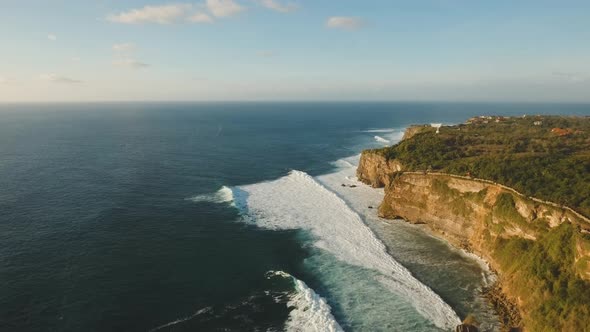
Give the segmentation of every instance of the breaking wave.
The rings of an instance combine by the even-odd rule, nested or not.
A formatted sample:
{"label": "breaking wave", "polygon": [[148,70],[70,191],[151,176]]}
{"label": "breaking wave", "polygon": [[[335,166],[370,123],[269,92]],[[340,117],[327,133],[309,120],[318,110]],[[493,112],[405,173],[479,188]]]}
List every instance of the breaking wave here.
{"label": "breaking wave", "polygon": [[200,202],[219,203],[233,202],[234,198],[232,189],[226,186],[224,186],[215,193],[199,195],[189,198],[187,200],[198,203]]}
{"label": "breaking wave", "polygon": [[295,289],[295,293],[291,295],[287,305],[293,308],[286,323],[286,330],[292,332],[325,332],[343,332],[342,328],[331,313],[331,307],[327,304],[326,300],[317,294],[302,281],[283,271],[270,271],[266,276],[279,276],[285,278],[289,278],[293,281]]}
{"label": "breaking wave", "polygon": [[345,201],[304,172],[292,171],[289,175],[274,181],[242,186],[234,188],[234,203],[241,212],[245,220],[255,223],[259,227],[276,230],[301,229],[309,231],[315,239],[314,246],[330,253],[343,262],[379,272],[379,276],[375,279],[389,290],[408,300],[416,311],[441,329],[452,329],[461,322],[453,309],[428,287],[417,280],[409,271],[390,256],[381,242],[364,223],[360,216],[349,207]]}
{"label": "breaking wave", "polygon": [[372,129],[366,130],[363,132],[372,133],[388,133],[393,132],[397,129],[391,128],[384,128],[382,129]]}
{"label": "breaking wave", "polygon": [[380,136],[374,136],[374,139],[378,142],[388,144],[392,143],[390,141]]}

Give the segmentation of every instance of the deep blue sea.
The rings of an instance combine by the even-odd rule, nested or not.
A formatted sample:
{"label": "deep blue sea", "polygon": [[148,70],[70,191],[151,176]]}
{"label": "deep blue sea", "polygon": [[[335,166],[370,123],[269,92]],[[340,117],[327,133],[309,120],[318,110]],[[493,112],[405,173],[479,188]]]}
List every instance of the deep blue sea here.
{"label": "deep blue sea", "polygon": [[498,328],[495,315],[479,294],[488,274],[479,262],[431,236],[420,227],[376,218],[368,204],[378,205],[380,191],[360,185],[353,187],[355,158],[362,149],[394,144],[407,125],[419,123],[459,123],[474,115],[570,114],[590,116],[590,105],[566,104],[388,103],[101,103],[93,104],[0,104],[0,331],[8,331],[364,331],[443,331],[468,314],[474,312],[488,332]]}

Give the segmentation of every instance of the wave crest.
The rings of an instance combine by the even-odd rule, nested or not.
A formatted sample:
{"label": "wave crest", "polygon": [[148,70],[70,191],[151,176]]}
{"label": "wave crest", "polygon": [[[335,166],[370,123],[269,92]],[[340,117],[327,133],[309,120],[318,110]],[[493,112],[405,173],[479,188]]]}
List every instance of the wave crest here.
{"label": "wave crest", "polygon": [[234,198],[232,189],[224,185],[221,189],[214,193],[199,195],[186,199],[196,203],[204,202],[215,203],[220,203],[233,202]]}
{"label": "wave crest", "polygon": [[322,332],[343,332],[342,328],[331,313],[331,308],[324,298],[318,295],[314,290],[309,287],[302,281],[283,271],[268,271],[267,278],[273,276],[279,276],[285,278],[291,278],[294,284],[296,293],[292,294],[288,302],[288,306],[293,308],[286,323],[286,330],[293,332],[309,332],[313,331]]}
{"label": "wave crest", "polygon": [[378,135],[374,136],[374,139],[378,142],[386,144],[390,144],[391,142],[388,140],[380,136],[376,136]]}
{"label": "wave crest", "polygon": [[452,329],[461,322],[453,309],[428,287],[417,280],[411,273],[388,254],[384,245],[373,233],[357,213],[348,206],[345,201],[304,172],[292,171],[286,176],[277,180],[234,188],[236,206],[241,212],[245,220],[250,220],[260,227],[279,230],[290,229],[306,229],[316,238],[315,246],[332,254],[340,261],[379,272],[380,276],[376,281],[384,285],[391,291],[410,301],[416,311],[442,329]]}

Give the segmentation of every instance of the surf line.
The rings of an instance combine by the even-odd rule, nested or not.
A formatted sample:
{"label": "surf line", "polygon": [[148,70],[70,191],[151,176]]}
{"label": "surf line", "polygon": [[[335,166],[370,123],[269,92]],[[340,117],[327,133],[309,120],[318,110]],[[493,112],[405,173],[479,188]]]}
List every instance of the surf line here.
{"label": "surf line", "polygon": [[374,234],[361,218],[344,200],[303,171],[292,171],[288,175],[276,180],[232,188],[235,206],[240,210],[244,221],[251,222],[259,227],[273,230],[302,229],[309,231],[317,240],[314,244],[317,248],[328,252],[345,263],[377,271],[381,275],[375,279],[389,290],[405,299],[415,308],[417,312],[440,328],[451,329],[460,323],[460,319],[451,307],[434,291],[419,281],[404,267],[388,254],[385,246]]}

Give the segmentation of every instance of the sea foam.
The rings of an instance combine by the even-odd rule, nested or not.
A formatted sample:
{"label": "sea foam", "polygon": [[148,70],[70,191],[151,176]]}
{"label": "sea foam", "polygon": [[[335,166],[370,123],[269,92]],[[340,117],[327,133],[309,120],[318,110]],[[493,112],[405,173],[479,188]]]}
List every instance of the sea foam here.
{"label": "sea foam", "polygon": [[270,271],[267,276],[279,276],[285,278],[289,278],[294,282],[295,292],[289,297],[288,306],[293,308],[286,323],[286,330],[293,332],[343,332],[342,328],[331,313],[331,307],[327,304],[326,300],[316,293],[302,281],[283,271]]}
{"label": "sea foam", "polygon": [[292,171],[289,175],[274,181],[266,182],[234,188],[234,203],[246,219],[263,228],[279,230],[292,229],[305,229],[313,235],[316,247],[332,254],[340,261],[379,272],[380,276],[376,281],[384,285],[391,291],[407,299],[418,312],[439,328],[451,329],[461,322],[453,309],[428,287],[417,280],[411,273],[388,254],[385,247],[364,223],[360,216],[347,205],[345,201],[304,172]]}
{"label": "sea foam", "polygon": [[201,202],[218,203],[222,203],[231,202],[234,200],[233,193],[232,189],[224,185],[221,189],[214,193],[199,195],[186,199],[197,203]]}
{"label": "sea foam", "polygon": [[369,129],[364,131],[364,132],[371,133],[389,133],[394,131],[397,129],[391,128],[384,128],[382,129]]}
{"label": "sea foam", "polygon": [[380,143],[388,144],[392,143],[388,140],[380,136],[376,136],[378,135],[374,136],[375,141],[379,142]]}

